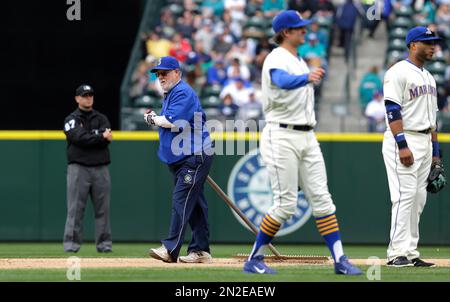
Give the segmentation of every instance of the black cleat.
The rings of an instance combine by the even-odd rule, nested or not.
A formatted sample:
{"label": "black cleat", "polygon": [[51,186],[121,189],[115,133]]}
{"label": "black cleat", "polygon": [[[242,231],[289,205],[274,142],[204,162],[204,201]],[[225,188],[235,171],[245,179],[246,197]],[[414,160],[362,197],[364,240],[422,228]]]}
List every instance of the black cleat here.
{"label": "black cleat", "polygon": [[411,260],[415,268],[416,267],[433,267],[436,265],[433,263],[426,262],[420,259],[420,258],[416,258]]}
{"label": "black cleat", "polygon": [[414,266],[414,263],[411,261],[407,259],[408,258],[404,256],[400,256],[396,258],[388,262],[387,261],[387,266],[394,267],[403,267]]}

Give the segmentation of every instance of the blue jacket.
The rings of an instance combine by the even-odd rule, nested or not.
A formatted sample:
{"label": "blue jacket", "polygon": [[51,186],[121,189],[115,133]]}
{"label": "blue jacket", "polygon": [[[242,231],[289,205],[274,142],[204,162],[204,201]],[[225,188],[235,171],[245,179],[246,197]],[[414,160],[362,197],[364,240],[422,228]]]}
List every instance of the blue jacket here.
{"label": "blue jacket", "polygon": [[202,151],[211,150],[211,141],[209,133],[205,127],[206,116],[202,108],[198,97],[193,89],[183,81],[181,81],[171,89],[164,98],[161,115],[177,127],[179,131],[173,131],[174,129],[159,127],[159,143],[158,155],[161,161],[167,164],[173,164],[193,154],[202,154]]}

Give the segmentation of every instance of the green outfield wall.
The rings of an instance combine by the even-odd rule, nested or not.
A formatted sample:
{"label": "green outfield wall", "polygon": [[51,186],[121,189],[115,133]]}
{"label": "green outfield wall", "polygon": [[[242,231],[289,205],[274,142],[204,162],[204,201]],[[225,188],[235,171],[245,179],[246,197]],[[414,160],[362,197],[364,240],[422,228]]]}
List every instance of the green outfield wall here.
{"label": "green outfield wall", "polygon": [[[0,131],[0,241],[62,241],[66,212],[66,143],[62,132],[45,131],[11,132]],[[348,243],[387,244],[389,238],[390,216],[390,203],[386,175],[381,152],[382,135],[356,134],[318,134],[327,167],[329,188],[335,202],[343,240]],[[112,182],[111,203],[111,227],[114,241],[157,241],[166,236],[168,230],[173,182],[168,170],[158,159],[156,155],[158,144],[156,132],[116,132],[110,148],[112,161],[110,168]],[[450,185],[437,195],[429,195],[420,226],[421,244],[450,244]],[[210,206],[209,218],[212,242],[252,242],[254,236],[239,223],[226,205],[207,184],[205,190]],[[226,192],[230,171],[241,156],[234,155],[216,155],[210,175]],[[275,242],[298,243],[313,243],[322,242],[312,217],[300,229],[288,235],[277,238]],[[92,205],[89,204],[85,217],[84,230],[85,240],[94,240],[94,223]],[[229,133],[224,143],[237,142],[252,143],[254,138],[244,134],[236,137]],[[444,155],[450,154],[450,135],[443,134],[441,140]],[[450,172],[450,159],[444,164]]]}

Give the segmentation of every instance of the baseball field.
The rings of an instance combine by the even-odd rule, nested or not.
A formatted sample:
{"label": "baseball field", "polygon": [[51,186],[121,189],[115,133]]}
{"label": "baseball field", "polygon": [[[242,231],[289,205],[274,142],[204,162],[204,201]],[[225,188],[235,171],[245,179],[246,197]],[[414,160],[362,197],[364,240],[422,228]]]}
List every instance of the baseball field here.
{"label": "baseball field", "polygon": [[[251,245],[213,244],[211,250],[214,260],[209,264],[164,263],[150,258],[147,254],[148,248],[160,246],[158,243],[114,243],[112,253],[102,254],[96,252],[94,244],[85,243],[77,254],[68,254],[63,252],[61,243],[0,243],[0,281],[25,282],[31,281],[36,282],[44,281],[97,282],[107,281],[124,282],[134,281],[145,282],[251,282],[268,281],[284,282],[366,282],[450,282],[450,247],[438,246],[425,246],[420,248],[423,259],[428,259],[436,263],[436,267],[430,268],[391,268],[385,266],[385,246],[368,246],[346,245],[345,252],[365,273],[360,276],[349,276],[335,275],[330,261],[316,264],[293,262],[275,262],[270,265],[278,271],[278,275],[251,275],[242,273],[242,260],[232,257],[237,254],[249,252]],[[277,245],[278,250],[284,255],[308,255],[329,256],[328,250],[325,245]],[[73,274],[74,262],[73,255],[79,268],[78,275]]]}

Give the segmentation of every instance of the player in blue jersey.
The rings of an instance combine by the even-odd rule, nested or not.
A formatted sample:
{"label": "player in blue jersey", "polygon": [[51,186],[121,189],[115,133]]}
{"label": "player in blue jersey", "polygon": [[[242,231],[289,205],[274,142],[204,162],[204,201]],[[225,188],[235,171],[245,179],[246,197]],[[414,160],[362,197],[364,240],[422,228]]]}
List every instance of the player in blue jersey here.
{"label": "player in blue jersey", "polygon": [[213,158],[213,146],[208,132],[204,127],[206,118],[198,97],[193,89],[181,79],[181,72],[179,63],[175,58],[168,56],[160,59],[159,63],[150,71],[157,74],[159,82],[164,91],[163,109],[158,117],[154,111],[148,110],[144,117],[147,124],[159,126],[158,130],[160,143],[158,151],[158,155],[161,161],[167,164],[173,176],[175,185],[172,196],[172,213],[168,238],[162,240],[162,247],[150,249],[149,253],[151,257],[166,262],[177,262],[188,222],[192,230],[192,239],[187,249],[188,255],[184,257],[179,257],[180,262],[193,263],[206,263],[211,261],[209,242],[208,209],[207,202],[203,192],[204,184],[210,170]]}

